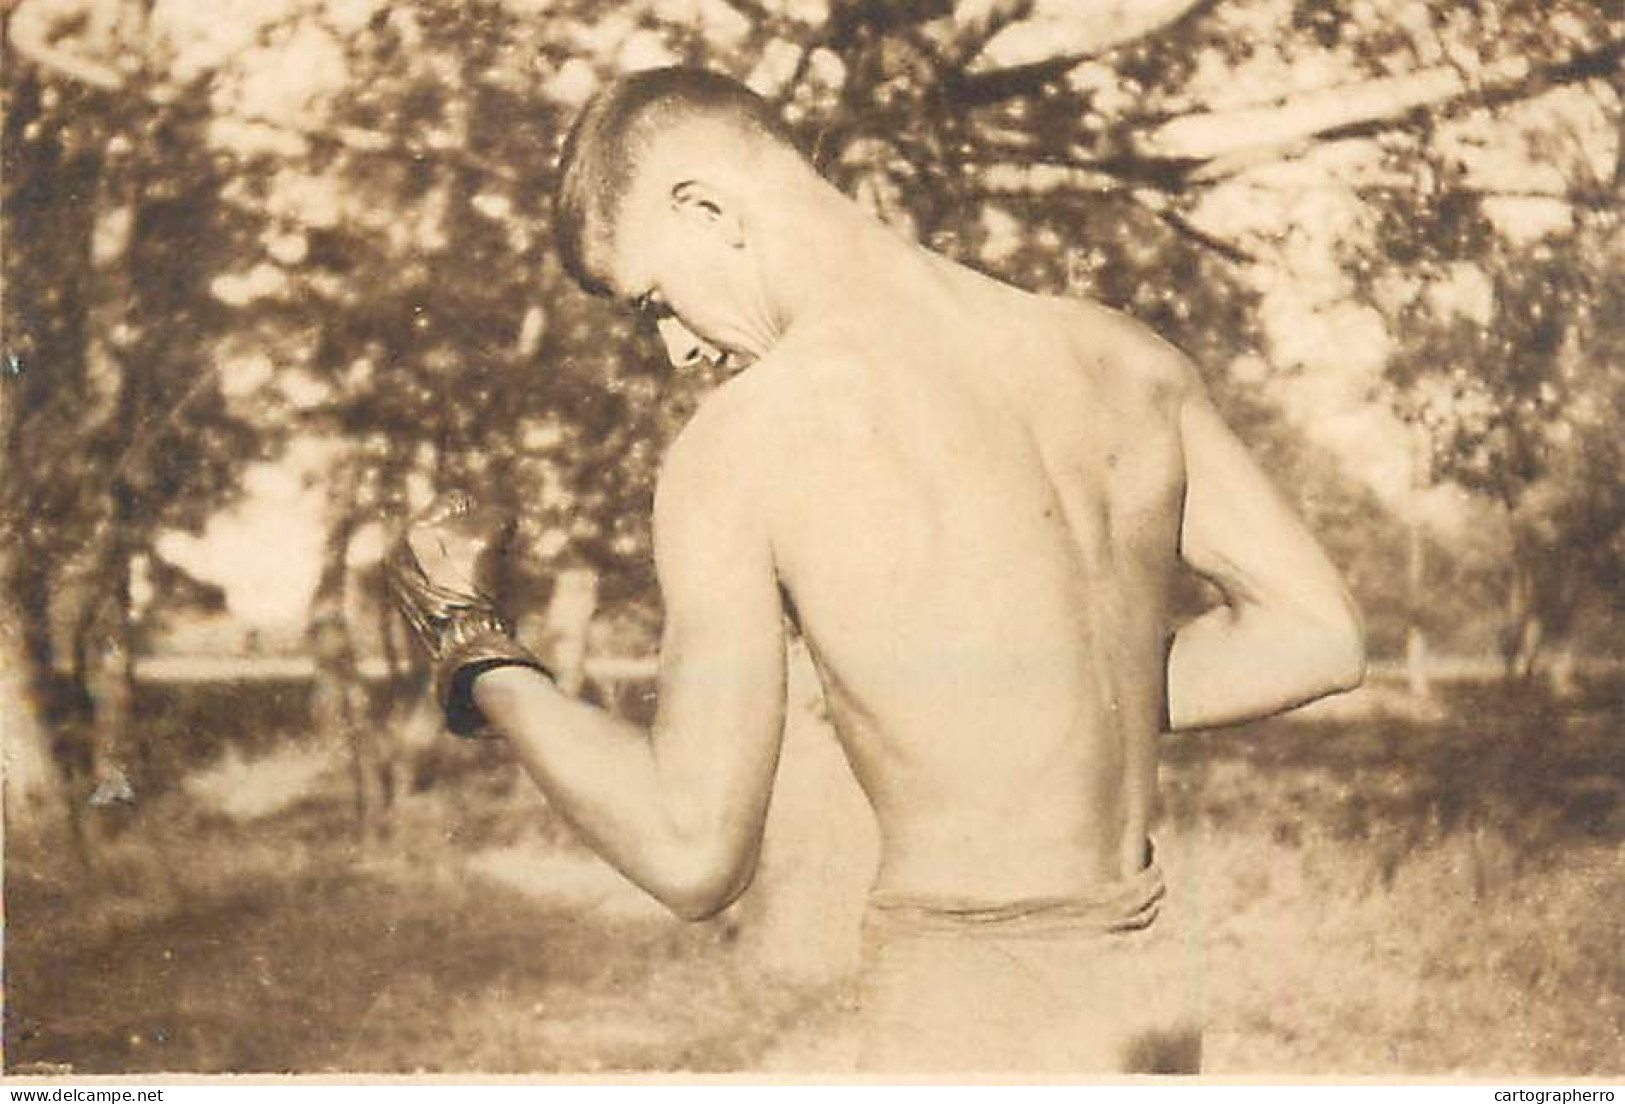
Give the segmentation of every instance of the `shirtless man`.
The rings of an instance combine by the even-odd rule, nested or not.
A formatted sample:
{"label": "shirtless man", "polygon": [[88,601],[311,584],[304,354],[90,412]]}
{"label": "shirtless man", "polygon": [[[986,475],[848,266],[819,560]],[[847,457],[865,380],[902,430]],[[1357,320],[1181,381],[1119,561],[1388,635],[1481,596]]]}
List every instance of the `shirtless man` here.
{"label": "shirtless man", "polygon": [[[1187,360],[1134,321],[1094,304],[1033,296],[961,267],[898,236],[820,178],[792,146],[769,106],[732,80],[697,70],[663,69],[622,78],[586,108],[565,150],[556,221],[562,256],[581,283],[649,314],[677,365],[712,357],[740,368],[703,406],[666,455],[655,505],[656,562],[666,610],[657,718],[650,733],[562,694],[508,638],[476,589],[469,564],[491,534],[474,510],[441,511],[408,533],[404,574],[458,597],[450,610],[419,612],[456,728],[483,723],[506,739],[550,801],[607,860],[685,919],[706,918],[732,902],[752,880],[780,748],[785,709],[785,617],[797,621],[818,667],[840,742],[877,818],[882,848],[866,942],[864,1066],[877,1069],[1159,1069],[1146,1048],[1160,1026],[1135,1011],[1181,985],[1155,980],[1142,959],[1164,889],[1150,847],[1158,733],[1261,717],[1358,684],[1364,667],[1361,625],[1334,568],[1216,414]],[[1181,562],[1217,584],[1226,602],[1170,632],[1170,589]]]}

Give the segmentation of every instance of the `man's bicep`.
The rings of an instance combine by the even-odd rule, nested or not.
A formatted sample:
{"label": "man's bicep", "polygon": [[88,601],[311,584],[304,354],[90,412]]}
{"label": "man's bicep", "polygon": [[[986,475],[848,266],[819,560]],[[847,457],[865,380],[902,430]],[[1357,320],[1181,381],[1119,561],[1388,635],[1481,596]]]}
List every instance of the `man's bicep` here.
{"label": "man's bicep", "polygon": [[776,766],[784,719],[784,645],[781,605],[770,544],[759,513],[727,457],[707,456],[705,448],[674,450],[657,497],[655,523],[657,565],[665,612],[658,714],[654,735],[656,759],[679,826],[737,847],[748,842],[760,826]]}
{"label": "man's bicep", "polygon": [[1306,616],[1342,615],[1347,600],[1336,570],[1316,540],[1202,392],[1193,388],[1183,401],[1179,420],[1186,468],[1186,492],[1179,549],[1187,565],[1219,586],[1231,602],[1288,603]]}

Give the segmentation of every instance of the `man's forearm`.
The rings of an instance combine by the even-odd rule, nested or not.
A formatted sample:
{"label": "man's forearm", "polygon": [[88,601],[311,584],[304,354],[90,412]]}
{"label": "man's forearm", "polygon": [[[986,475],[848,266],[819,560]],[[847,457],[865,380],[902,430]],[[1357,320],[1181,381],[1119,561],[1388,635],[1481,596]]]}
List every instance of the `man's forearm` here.
{"label": "man's forearm", "polygon": [[1184,624],[1175,635],[1169,655],[1167,681],[1170,726],[1173,731],[1218,726],[1264,717],[1358,685],[1363,676],[1364,657],[1358,624],[1352,618],[1345,624],[1285,617],[1262,607],[1245,607],[1243,612],[1222,605]]}
{"label": "man's forearm", "polygon": [[534,671],[510,666],[484,673],[475,680],[472,696],[491,727],[509,741],[521,763],[552,804],[596,851],[630,879],[682,915],[706,913],[708,870],[703,841],[685,834],[673,820],[661,785],[650,739],[643,730],[561,692],[550,680]]}

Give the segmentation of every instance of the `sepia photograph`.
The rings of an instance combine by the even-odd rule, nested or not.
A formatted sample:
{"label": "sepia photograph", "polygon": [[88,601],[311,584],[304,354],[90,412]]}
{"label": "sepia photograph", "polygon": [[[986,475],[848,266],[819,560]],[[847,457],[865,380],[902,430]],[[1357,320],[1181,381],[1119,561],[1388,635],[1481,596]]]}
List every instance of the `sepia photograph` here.
{"label": "sepia photograph", "polygon": [[1625,1078],[1625,245],[1625,9],[1610,0],[1,0],[0,733],[3,737],[3,1076],[8,1080],[240,1075],[807,1082],[1593,1081]]}

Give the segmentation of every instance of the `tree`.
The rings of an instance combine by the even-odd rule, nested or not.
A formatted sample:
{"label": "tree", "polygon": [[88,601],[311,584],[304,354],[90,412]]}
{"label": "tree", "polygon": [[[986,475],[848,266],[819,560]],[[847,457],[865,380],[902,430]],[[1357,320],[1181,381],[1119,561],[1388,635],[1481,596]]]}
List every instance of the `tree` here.
{"label": "tree", "polygon": [[[221,317],[202,287],[221,251],[229,251],[244,228],[218,217],[219,173],[197,136],[208,121],[206,106],[193,99],[153,96],[139,56],[82,57],[69,46],[46,42],[46,31],[73,13],[73,5],[24,3],[13,13],[11,45],[41,64],[8,84],[6,100],[6,364],[3,428],[8,477],[0,497],[0,520],[11,548],[0,585],[18,625],[29,696],[46,718],[86,742],[93,799],[100,804],[128,794],[125,720],[137,637],[130,600],[132,565],[162,526],[198,526],[234,488],[236,469],[258,449],[252,428],[227,412],[206,368],[207,339]],[[82,36],[114,49],[128,42],[127,7],[100,3],[83,12]]]}
{"label": "tree", "polygon": [[[1450,125],[1477,114],[1499,122],[1558,88],[1578,91],[1616,119],[1620,26],[1599,6],[1578,1],[1405,5],[1396,18],[1358,0],[961,0],[807,4],[762,0],[641,0],[628,6],[557,0],[540,13],[518,0],[265,4],[228,27],[211,27],[205,9],[137,0],[20,0],[10,9],[7,108],[7,343],[23,370],[6,375],[8,471],[46,448],[75,458],[73,480],[8,480],[5,519],[24,538],[6,573],[37,691],[44,693],[61,651],[41,627],[63,619],[63,550],[78,549],[102,609],[162,527],[196,525],[234,490],[243,462],[303,436],[337,441],[357,492],[331,520],[339,536],[401,513],[427,490],[474,482],[519,507],[535,577],[513,580],[543,597],[547,572],[574,564],[603,575],[602,601],[653,617],[647,513],[659,452],[713,380],[705,371],[671,377],[629,322],[571,289],[550,254],[547,205],[557,144],[581,99],[618,70],[683,60],[731,71],[776,100],[826,173],[877,211],[956,257],[1034,289],[1094,295],[1151,323],[1195,356],[1233,419],[1292,447],[1263,382],[1231,378],[1229,366],[1268,338],[1256,320],[1262,276],[1287,266],[1280,227],[1216,215],[1238,188],[1283,198],[1308,185],[1370,214],[1436,191],[1439,205],[1509,191],[1554,193],[1577,208],[1608,209],[1609,183],[1488,184],[1461,173],[1437,187],[1424,178]],[[1360,234],[1345,245],[1370,288],[1407,258]],[[1340,497],[1328,520],[1365,509]]]}
{"label": "tree", "polygon": [[[1399,409],[1425,432],[1434,476],[1485,496],[1505,511],[1507,566],[1502,648],[1509,676],[1531,676],[1544,649],[1551,648],[1566,662],[1579,617],[1588,600],[1617,594],[1625,540],[1625,498],[1617,476],[1625,457],[1615,422],[1625,399],[1618,320],[1625,305],[1619,285],[1622,255],[1613,212],[1576,212],[1571,228],[1520,247],[1503,242],[1474,200],[1453,204],[1420,225],[1413,215],[1389,230],[1421,253],[1419,293],[1396,308],[1409,339],[1388,368]],[[1422,289],[1460,275],[1462,264],[1483,286],[1484,299],[1475,314],[1437,312]],[[1560,662],[1557,681],[1566,681],[1568,666]]]}

